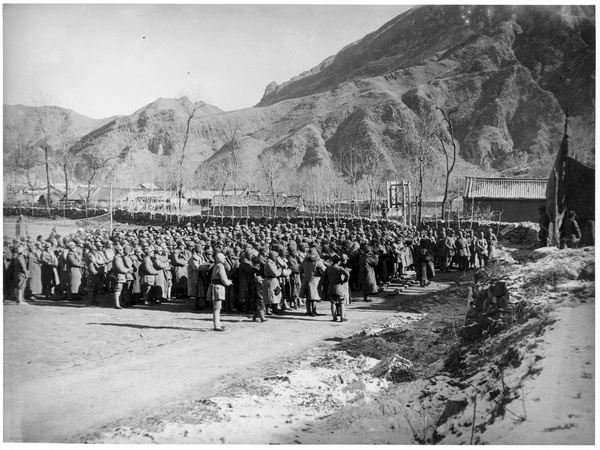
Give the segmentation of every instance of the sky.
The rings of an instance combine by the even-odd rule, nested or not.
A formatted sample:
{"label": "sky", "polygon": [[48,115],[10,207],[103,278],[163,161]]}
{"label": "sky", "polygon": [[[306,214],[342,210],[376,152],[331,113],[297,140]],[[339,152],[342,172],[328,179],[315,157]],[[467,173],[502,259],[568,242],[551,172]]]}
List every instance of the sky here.
{"label": "sky", "polygon": [[369,6],[361,5],[321,5],[179,4],[3,4],[3,104],[34,105],[41,96],[56,105],[96,119],[118,115],[128,115],[159,98],[174,98],[191,94],[226,111],[252,107],[260,101],[268,84],[273,81],[281,83],[315,66],[347,45],[363,37],[411,7],[406,4]]}

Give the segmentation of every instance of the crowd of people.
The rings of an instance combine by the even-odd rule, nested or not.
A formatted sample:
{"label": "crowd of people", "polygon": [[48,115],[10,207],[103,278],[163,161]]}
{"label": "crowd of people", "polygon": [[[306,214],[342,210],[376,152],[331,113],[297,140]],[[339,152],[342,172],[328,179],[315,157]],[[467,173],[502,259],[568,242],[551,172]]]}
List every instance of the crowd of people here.
{"label": "crowd of people", "polygon": [[4,239],[4,297],[21,303],[39,298],[87,301],[89,305],[99,305],[97,294],[111,293],[114,308],[159,304],[167,300],[191,298],[194,311],[212,307],[214,330],[223,331],[219,312],[252,314],[252,321],[266,322],[267,316],[305,307],[306,316],[318,316],[317,307],[321,299],[329,302],[333,321],[347,321],[346,307],[352,300],[351,291],[359,291],[366,302],[386,284],[414,269],[421,286],[427,286],[437,270],[465,270],[486,265],[494,253],[497,238],[489,227],[485,233],[446,227],[407,227],[393,221],[369,221],[321,219],[283,219],[272,223],[267,220],[221,227],[211,220],[185,225],[113,230],[112,234],[83,229],[64,237],[52,232],[48,237]]}

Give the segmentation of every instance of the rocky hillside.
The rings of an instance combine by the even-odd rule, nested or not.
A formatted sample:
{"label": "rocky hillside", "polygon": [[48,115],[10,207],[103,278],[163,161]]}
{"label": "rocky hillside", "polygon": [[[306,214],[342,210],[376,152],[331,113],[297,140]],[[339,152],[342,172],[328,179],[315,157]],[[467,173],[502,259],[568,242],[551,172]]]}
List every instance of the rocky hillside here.
{"label": "rocky hillside", "polygon": [[[349,175],[346,162],[356,154],[368,153],[377,164],[362,164],[358,177],[380,165],[379,178],[415,179],[415,154],[418,147],[422,119],[430,117],[438,133],[429,176],[431,180],[440,179],[446,166],[439,138],[450,148],[450,137],[441,112],[452,113],[454,136],[460,152],[456,180],[466,175],[489,174],[516,166],[526,166],[525,176],[546,176],[561,140],[567,108],[574,120],[588,124],[583,131],[593,137],[571,141],[586,147],[578,152],[593,152],[595,80],[595,10],[593,6],[420,6],[403,14],[313,68],[282,84],[270,83],[261,101],[255,107],[227,113],[203,103],[191,121],[185,159],[190,183],[199,184],[194,172],[203,160],[214,163],[235,161],[238,172],[257,173],[262,156],[279,158],[282,168],[294,172],[316,167],[337,167],[337,176]],[[128,116],[117,117],[103,122],[72,147],[73,152],[110,146],[118,149],[120,157],[105,174],[115,179],[135,177],[142,181],[168,182],[168,173],[180,158],[190,101],[184,98],[174,100],[160,99]],[[229,172],[234,184],[241,178]],[[20,138],[10,135],[8,143]]]}

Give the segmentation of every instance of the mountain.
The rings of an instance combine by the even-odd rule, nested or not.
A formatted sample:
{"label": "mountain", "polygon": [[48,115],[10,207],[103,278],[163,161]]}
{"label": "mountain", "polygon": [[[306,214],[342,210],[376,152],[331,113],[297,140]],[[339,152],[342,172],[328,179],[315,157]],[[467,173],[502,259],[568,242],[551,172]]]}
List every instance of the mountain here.
{"label": "mountain", "polygon": [[[438,131],[427,183],[438,193],[446,162],[441,146],[451,150],[450,132],[442,114],[450,116],[458,155],[455,182],[465,175],[481,176],[518,167],[523,176],[547,176],[563,134],[566,109],[577,133],[570,142],[581,148],[573,150],[586,157],[593,156],[595,99],[595,6],[450,6],[418,6],[396,17],[376,31],[351,44],[317,66],[281,84],[270,83],[257,106],[228,113],[202,102],[189,123],[189,134],[185,140],[191,102],[188,98],[160,99],[128,116],[115,117],[100,123],[71,147],[73,155],[113,147],[119,157],[104,174],[114,180],[151,181],[172,186],[174,173],[186,172],[186,186],[230,183],[266,187],[277,171],[279,189],[297,189],[301,174],[310,174],[301,184],[305,185],[316,179],[339,178],[365,180],[373,167],[384,165],[378,173],[378,184],[386,178],[415,180],[415,159],[422,133],[421,120],[429,117]],[[347,163],[357,156],[364,162],[357,172]]]}

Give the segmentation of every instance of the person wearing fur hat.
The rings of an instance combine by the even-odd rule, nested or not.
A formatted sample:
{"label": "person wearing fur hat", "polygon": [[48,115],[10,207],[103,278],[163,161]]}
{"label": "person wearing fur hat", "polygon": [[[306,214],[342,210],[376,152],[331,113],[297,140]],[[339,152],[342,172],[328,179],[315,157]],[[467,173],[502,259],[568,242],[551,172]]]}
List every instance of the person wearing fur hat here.
{"label": "person wearing fur hat", "polygon": [[318,253],[316,247],[310,247],[300,267],[300,272],[302,280],[300,295],[300,297],[306,299],[306,303],[307,311],[305,315],[313,317],[318,315],[316,305],[321,299],[318,288],[321,277],[325,270],[325,266]]}
{"label": "person wearing fur hat", "polygon": [[232,285],[232,281],[227,276],[225,268],[225,255],[219,252],[215,256],[215,263],[211,272],[211,282],[208,291],[208,299],[213,303],[213,323],[215,331],[224,331],[225,328],[221,326],[220,319],[220,313],[226,294],[225,292],[227,287]]}

